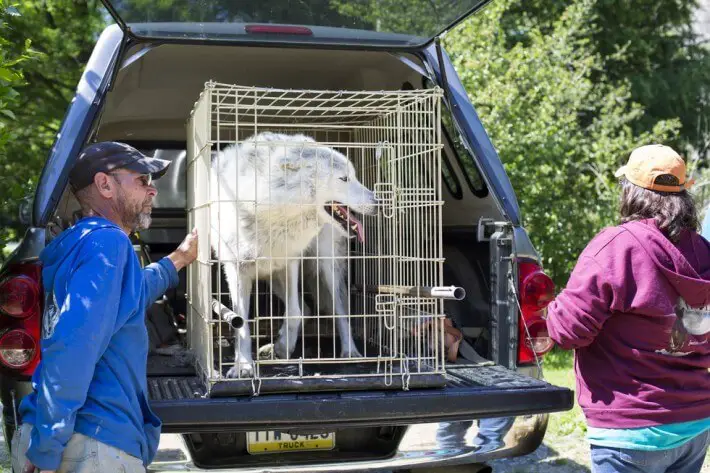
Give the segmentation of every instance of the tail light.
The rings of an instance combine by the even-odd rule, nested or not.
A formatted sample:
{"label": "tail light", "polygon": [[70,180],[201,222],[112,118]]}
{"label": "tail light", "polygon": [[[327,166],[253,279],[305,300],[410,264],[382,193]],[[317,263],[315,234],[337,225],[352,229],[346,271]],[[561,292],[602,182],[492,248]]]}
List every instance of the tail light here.
{"label": "tail light", "polygon": [[292,35],[313,36],[313,31],[309,28],[301,26],[281,25],[245,25],[245,31],[249,34],[283,34]]}
{"label": "tail light", "polygon": [[39,347],[42,297],[41,280],[41,267],[38,263],[10,264],[0,278],[0,367],[14,375],[32,375],[39,361],[40,354]]}
{"label": "tail light", "polygon": [[554,299],[554,282],[545,274],[537,263],[529,262],[521,262],[518,267],[519,273],[519,283],[520,305],[518,344],[518,365],[531,364],[553,348],[554,342],[550,339],[545,320],[546,307]]}
{"label": "tail light", "polygon": [[26,318],[32,315],[36,310],[39,297],[39,287],[38,282],[27,276],[22,275],[6,278],[0,282],[0,312],[15,318]]}
{"label": "tail light", "polygon": [[33,360],[37,352],[37,345],[35,339],[25,331],[20,329],[14,329],[6,332],[0,336],[0,361],[9,368],[16,369],[22,369],[27,367]]}

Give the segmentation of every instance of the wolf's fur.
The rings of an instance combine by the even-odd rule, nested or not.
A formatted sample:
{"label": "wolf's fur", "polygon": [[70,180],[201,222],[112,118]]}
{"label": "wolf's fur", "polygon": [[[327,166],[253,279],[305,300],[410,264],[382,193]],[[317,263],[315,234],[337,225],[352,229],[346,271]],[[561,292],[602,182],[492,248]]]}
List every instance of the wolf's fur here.
{"label": "wolf's fur", "polygon": [[[358,181],[352,163],[341,153],[317,143],[311,138],[303,135],[288,135],[273,133],[261,133],[236,146],[231,146],[216,154],[213,160],[211,176],[211,246],[222,261],[233,305],[233,311],[248,321],[250,295],[255,279],[270,280],[274,293],[286,302],[288,312],[273,349],[277,357],[286,359],[292,355],[299,333],[303,312],[298,295],[300,263],[302,256],[315,253],[317,246],[319,267],[310,271],[320,271],[322,280],[335,301],[331,314],[345,314],[345,300],[342,290],[345,262],[322,257],[343,255],[350,234],[324,209],[328,202],[337,201],[359,213],[371,214],[376,211],[374,194]],[[253,376],[249,323],[238,330],[235,366],[228,372],[227,377]],[[341,356],[359,356],[351,336],[349,324],[345,318],[339,319],[337,325],[341,341]],[[326,296],[319,301],[321,308],[331,306],[330,297]]]}
{"label": "wolf's fur", "polygon": [[680,318],[685,329],[690,335],[700,336],[708,334],[710,331],[710,305],[703,307],[690,307],[681,296],[680,296],[676,310],[676,315]]}

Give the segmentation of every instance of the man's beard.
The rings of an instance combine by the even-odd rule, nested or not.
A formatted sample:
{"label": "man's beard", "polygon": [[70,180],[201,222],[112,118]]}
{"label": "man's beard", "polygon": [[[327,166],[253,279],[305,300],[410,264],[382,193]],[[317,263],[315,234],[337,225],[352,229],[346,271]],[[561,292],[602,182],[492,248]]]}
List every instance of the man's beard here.
{"label": "man's beard", "polygon": [[122,189],[120,189],[121,195],[119,201],[119,211],[124,225],[132,231],[148,229],[152,221],[150,211],[146,212],[142,209],[147,206],[151,206],[152,202],[152,198],[147,196],[144,201],[131,206]]}

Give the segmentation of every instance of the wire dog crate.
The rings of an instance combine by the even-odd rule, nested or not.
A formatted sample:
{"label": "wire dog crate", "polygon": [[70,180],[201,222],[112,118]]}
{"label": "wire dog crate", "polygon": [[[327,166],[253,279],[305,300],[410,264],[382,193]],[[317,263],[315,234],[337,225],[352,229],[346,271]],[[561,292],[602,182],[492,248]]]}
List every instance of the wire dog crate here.
{"label": "wire dog crate", "polygon": [[442,286],[443,270],[441,208],[441,182],[440,89],[367,92],[268,89],[207,82],[188,120],[187,208],[189,225],[197,228],[200,236],[197,261],[188,269],[188,343],[212,396],[292,391],[436,387],[444,385],[443,297],[460,297]]}

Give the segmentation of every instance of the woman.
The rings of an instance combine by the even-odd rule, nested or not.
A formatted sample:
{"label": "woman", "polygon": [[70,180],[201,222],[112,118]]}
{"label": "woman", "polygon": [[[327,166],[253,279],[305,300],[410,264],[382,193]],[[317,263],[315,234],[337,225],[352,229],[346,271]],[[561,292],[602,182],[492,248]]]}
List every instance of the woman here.
{"label": "woman", "polygon": [[566,287],[549,307],[547,323],[551,338],[564,349],[574,349],[578,400],[587,420],[593,473],[659,473],[663,472],[698,473],[702,467],[710,437],[710,326],[710,243],[697,233],[699,224],[695,205],[687,190],[693,182],[686,182],[686,168],[682,158],[668,146],[650,145],[638,148],[631,153],[628,163],[615,174],[621,178],[621,225],[603,230],[590,242],[581,255]]}

